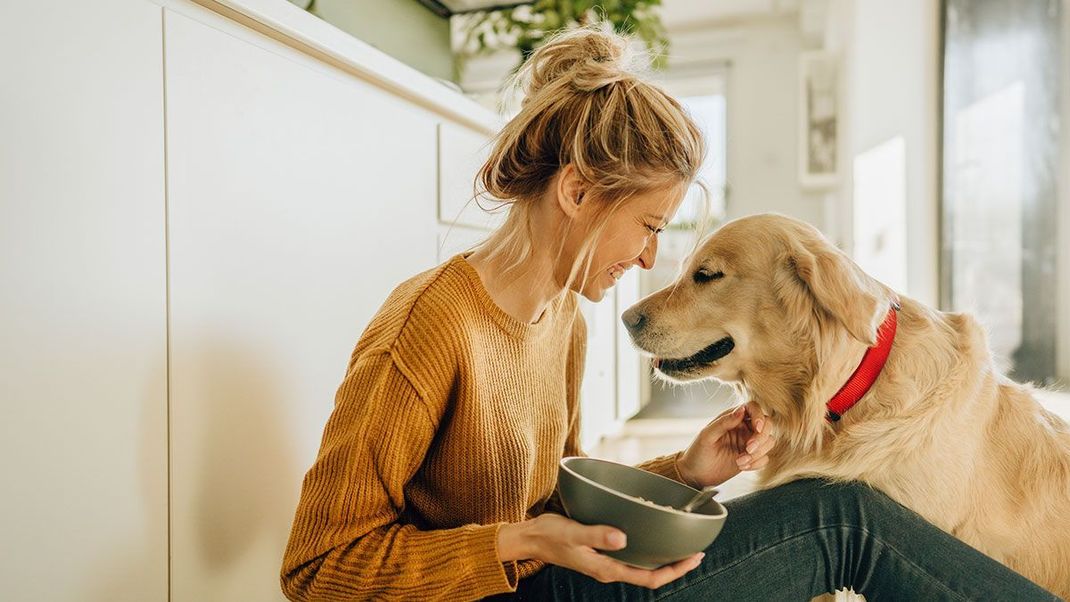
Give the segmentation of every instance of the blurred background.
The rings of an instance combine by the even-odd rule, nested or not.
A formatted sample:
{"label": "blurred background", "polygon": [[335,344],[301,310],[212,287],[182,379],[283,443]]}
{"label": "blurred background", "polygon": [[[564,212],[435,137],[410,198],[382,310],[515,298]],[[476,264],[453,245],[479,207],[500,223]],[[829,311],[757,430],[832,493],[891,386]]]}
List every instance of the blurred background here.
{"label": "blurred background", "polygon": [[[719,221],[766,210],[785,213],[815,224],[873,275],[900,291],[943,309],[973,311],[984,321],[1001,367],[1017,378],[1051,386],[1070,375],[1070,328],[1067,324],[1067,246],[1064,141],[1062,118],[1066,113],[1065,4],[1059,0],[969,0],[886,2],[875,0],[665,0],[649,2],[540,1],[531,3],[422,0],[418,2],[317,0],[312,11],[430,75],[452,83],[488,108],[510,114],[500,89],[504,79],[553,28],[598,21],[637,36],[637,44],[654,54],[654,77],[682,100],[703,125],[712,150],[703,177],[715,194],[713,210]],[[690,248],[685,225],[667,234],[656,270],[642,278],[641,293],[652,292],[670,280],[682,253]],[[686,223],[695,216],[685,208],[677,220]],[[692,395],[679,390],[670,393],[688,401]]]}
{"label": "blurred background", "polygon": [[[0,3],[0,189],[0,459],[6,511],[0,522],[0,580],[11,600],[281,600],[277,575],[304,473],[314,460],[349,354],[369,320],[395,285],[485,237],[501,218],[471,203],[472,181],[496,132],[518,106],[501,88],[512,71],[554,30],[592,23],[636,35],[636,46],[651,52],[650,76],[683,101],[704,130],[710,150],[702,176],[711,193],[714,223],[772,210],[812,222],[870,273],[904,294],[941,309],[973,311],[984,324],[998,364],[1012,377],[1047,387],[1043,402],[1070,416],[1070,307],[1070,11],[1067,0],[246,0],[57,0]],[[669,283],[694,242],[701,205],[696,190],[664,234],[654,270],[632,270],[602,303],[583,305],[590,334],[582,395],[583,444],[590,454],[632,463],[679,449],[711,418],[738,399],[712,382],[674,388],[652,380],[648,366],[631,346],[618,318],[631,303]],[[747,474],[726,484],[725,498],[745,492],[753,485]]]}

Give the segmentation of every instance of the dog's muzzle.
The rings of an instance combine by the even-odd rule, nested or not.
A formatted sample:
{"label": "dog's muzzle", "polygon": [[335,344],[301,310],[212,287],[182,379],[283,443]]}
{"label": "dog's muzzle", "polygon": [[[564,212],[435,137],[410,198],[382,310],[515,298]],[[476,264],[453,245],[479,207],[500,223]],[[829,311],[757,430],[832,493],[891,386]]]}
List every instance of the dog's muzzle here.
{"label": "dog's muzzle", "polygon": [[621,317],[622,321],[633,338],[640,332],[647,322],[646,315],[640,311],[639,305],[635,305],[624,312]]}
{"label": "dog's muzzle", "polygon": [[695,367],[708,365],[713,363],[729,354],[734,349],[734,340],[730,337],[724,337],[689,357],[677,359],[658,359],[657,368],[663,372],[684,372]]}

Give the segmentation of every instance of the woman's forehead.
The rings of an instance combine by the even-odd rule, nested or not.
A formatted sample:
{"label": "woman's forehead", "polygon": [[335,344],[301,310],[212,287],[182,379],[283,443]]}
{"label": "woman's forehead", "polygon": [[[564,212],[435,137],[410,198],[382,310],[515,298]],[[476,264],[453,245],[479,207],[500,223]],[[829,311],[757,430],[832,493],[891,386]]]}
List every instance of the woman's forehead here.
{"label": "woman's forehead", "polygon": [[636,196],[632,205],[641,213],[646,213],[656,216],[661,216],[668,220],[681,203],[684,196],[685,189],[678,184],[645,191]]}

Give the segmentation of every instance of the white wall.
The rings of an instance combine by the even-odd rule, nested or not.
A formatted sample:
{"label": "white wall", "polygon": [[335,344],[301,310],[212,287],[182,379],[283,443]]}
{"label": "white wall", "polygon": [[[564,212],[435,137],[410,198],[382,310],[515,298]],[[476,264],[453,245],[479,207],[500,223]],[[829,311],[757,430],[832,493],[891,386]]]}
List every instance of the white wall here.
{"label": "white wall", "polygon": [[[851,164],[855,157],[896,137],[902,137],[905,145],[905,184],[907,240],[907,295],[934,306],[938,304],[938,274],[939,260],[937,175],[940,158],[938,154],[939,3],[928,0],[846,0],[833,3],[829,18],[841,21],[833,28],[842,38],[830,40],[844,58],[846,75],[844,94],[846,112],[841,134],[843,166],[838,219],[842,224],[851,224],[852,187]],[[845,247],[850,248],[850,228],[843,228]]]}
{"label": "white wall", "polygon": [[161,8],[145,1],[103,0],[95,2],[0,2],[0,237],[0,473],[3,477],[0,522],[0,598],[13,601],[118,600],[167,600],[168,548],[166,277]]}
{"label": "white wall", "polygon": [[669,31],[672,41],[670,71],[691,72],[715,68],[718,63],[727,63],[727,118],[728,122],[727,179],[729,190],[726,215],[730,219],[752,213],[775,211],[804,220],[828,232],[831,226],[826,218],[826,192],[805,190],[799,185],[797,173],[798,85],[798,56],[807,46],[796,15],[770,17],[755,17],[734,25],[694,31]]}

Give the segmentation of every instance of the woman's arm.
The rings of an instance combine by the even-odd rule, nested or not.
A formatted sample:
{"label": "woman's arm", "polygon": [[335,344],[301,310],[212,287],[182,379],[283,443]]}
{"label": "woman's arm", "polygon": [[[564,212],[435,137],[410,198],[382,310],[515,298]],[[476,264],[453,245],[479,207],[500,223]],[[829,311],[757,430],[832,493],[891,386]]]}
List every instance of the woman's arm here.
{"label": "woman's arm", "polygon": [[423,530],[397,522],[405,504],[403,489],[423,461],[435,433],[436,419],[411,383],[398,368],[388,351],[365,354],[355,362],[338,390],[335,409],[327,423],[317,460],[306,475],[281,573],[282,590],[290,600],[478,598],[515,589],[517,579],[513,563],[502,564],[497,554],[498,525],[471,525],[445,530]]}

